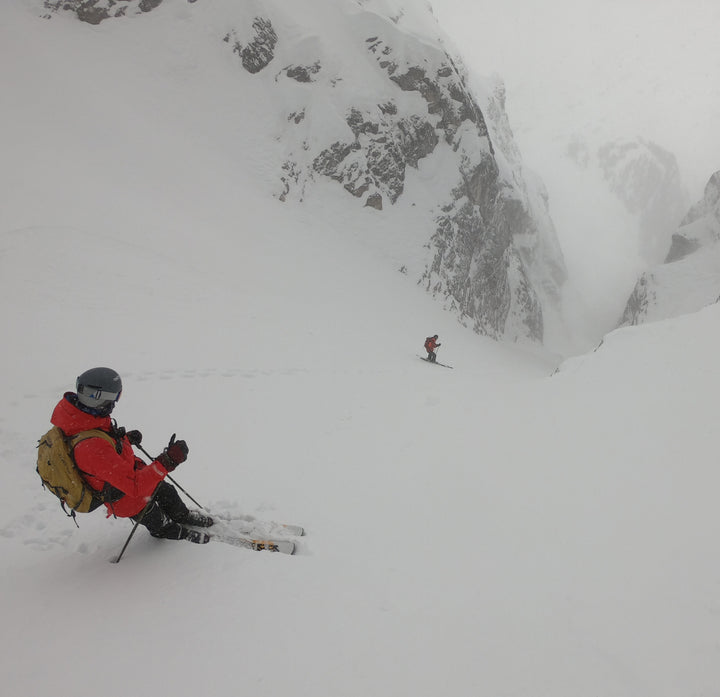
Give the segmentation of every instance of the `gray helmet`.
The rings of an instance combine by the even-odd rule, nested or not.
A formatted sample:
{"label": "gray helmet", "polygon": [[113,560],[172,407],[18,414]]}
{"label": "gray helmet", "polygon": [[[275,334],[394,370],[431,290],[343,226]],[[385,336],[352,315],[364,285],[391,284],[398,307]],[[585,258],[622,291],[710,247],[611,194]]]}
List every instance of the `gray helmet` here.
{"label": "gray helmet", "polygon": [[111,413],[122,392],[122,382],[118,372],[106,367],[98,367],[86,371],[79,376],[76,381],[76,389],[79,403],[99,415],[105,416]]}

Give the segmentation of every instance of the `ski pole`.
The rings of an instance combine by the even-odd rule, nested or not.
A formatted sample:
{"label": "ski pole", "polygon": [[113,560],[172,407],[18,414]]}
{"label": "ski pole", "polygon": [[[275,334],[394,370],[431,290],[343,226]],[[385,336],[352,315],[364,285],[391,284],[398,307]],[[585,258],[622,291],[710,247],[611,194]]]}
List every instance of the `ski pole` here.
{"label": "ski pole", "polygon": [[179,489],[194,503],[200,508],[207,511],[208,509],[203,506],[197,501],[180,485],[168,474],[167,478]]}
{"label": "ski pole", "polygon": [[112,563],[119,563],[124,553],[136,531],[138,526],[141,522],[145,514],[148,510],[152,504],[154,500],[156,491],[155,493],[154,491],[152,496],[138,518],[135,521],[131,531],[117,558],[114,560],[112,560]]}
{"label": "ski pole", "polygon": [[[168,479],[179,489],[195,504],[200,508],[207,511],[208,509],[203,506],[190,495],[182,486],[178,484],[176,480],[168,473],[166,478]],[[136,446],[152,461],[155,459],[139,444]]]}

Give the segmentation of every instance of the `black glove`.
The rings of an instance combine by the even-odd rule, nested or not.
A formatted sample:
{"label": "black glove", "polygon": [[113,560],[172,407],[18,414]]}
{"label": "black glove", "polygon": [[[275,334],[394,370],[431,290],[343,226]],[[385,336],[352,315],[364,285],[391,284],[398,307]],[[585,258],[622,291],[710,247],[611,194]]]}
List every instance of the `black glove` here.
{"label": "black glove", "polygon": [[169,472],[173,471],[178,465],[186,461],[189,450],[185,440],[175,441],[176,434],[173,434],[166,449],[157,459]]}
{"label": "black glove", "polygon": [[441,343],[437,343],[436,346],[436,347],[440,347],[442,345]]}
{"label": "black glove", "polygon": [[177,466],[165,452],[162,452],[155,460],[160,463],[168,472],[172,472]]}
{"label": "black glove", "polygon": [[132,431],[127,431],[125,435],[128,439],[131,445],[140,445],[142,441],[142,433],[138,430],[130,430]]}

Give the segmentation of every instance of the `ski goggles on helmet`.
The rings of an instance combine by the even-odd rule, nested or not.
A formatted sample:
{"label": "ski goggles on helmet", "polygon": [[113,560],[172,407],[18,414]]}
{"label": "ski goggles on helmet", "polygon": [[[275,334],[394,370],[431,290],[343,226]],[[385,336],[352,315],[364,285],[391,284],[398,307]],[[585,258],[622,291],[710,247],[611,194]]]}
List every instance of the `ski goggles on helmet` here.
{"label": "ski goggles on helmet", "polygon": [[86,385],[80,385],[78,388],[78,394],[82,396],[82,402],[89,405],[92,403],[99,405],[103,405],[109,402],[112,403],[116,403],[119,399],[122,393],[122,389],[118,392],[103,390],[102,388]]}

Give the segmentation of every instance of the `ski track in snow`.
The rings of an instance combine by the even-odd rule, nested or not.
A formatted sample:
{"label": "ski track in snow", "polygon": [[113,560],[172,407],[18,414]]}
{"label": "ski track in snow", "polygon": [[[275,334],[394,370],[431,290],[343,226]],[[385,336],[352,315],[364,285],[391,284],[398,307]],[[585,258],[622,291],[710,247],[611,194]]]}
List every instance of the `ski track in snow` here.
{"label": "ski track in snow", "polygon": [[201,368],[199,369],[188,369],[153,371],[146,371],[126,374],[128,379],[135,379],[139,381],[144,381],[190,379],[214,377],[251,379],[276,375],[288,376],[309,373],[308,369],[295,368],[275,369],[256,369],[250,370],[242,368]]}
{"label": "ski track in snow", "polygon": [[[58,500],[51,494],[40,489],[44,498],[34,502],[26,512],[0,527],[0,536],[16,542],[40,553],[60,549],[68,553],[107,555],[113,551],[118,551],[131,530],[132,521],[128,519],[106,519],[104,507],[90,514],[77,514],[78,528],[63,511]],[[247,536],[257,539],[293,539],[296,544],[296,555],[303,554],[306,549],[305,542],[282,531],[279,522],[242,512],[236,501],[220,500],[206,506],[208,512],[216,517],[216,523],[212,529],[217,532]],[[158,544],[176,544],[176,541],[157,541]],[[193,503],[185,499],[189,508],[195,508]],[[147,536],[145,529],[141,527],[139,531]],[[105,525],[113,527],[109,531]]]}

